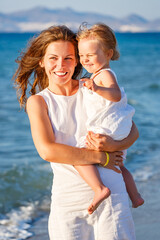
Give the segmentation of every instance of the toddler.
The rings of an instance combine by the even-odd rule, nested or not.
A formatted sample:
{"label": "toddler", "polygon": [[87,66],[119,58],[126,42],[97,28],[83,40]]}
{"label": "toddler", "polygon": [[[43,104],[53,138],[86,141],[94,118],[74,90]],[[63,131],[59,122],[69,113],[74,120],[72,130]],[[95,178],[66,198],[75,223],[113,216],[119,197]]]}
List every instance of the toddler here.
{"label": "toddler", "polygon": [[[81,63],[86,70],[92,74],[90,79],[83,79],[84,100],[86,103],[86,107],[88,119],[87,123],[87,130],[96,133],[105,134],[116,140],[120,140],[127,137],[131,129],[134,110],[131,106],[127,104],[127,98],[123,88],[120,89],[118,85],[116,75],[110,68],[110,61],[119,59],[119,53],[117,50],[117,43],[116,38],[111,28],[104,24],[96,24],[89,29],[86,27],[78,32],[77,36],[80,60]],[[105,186],[100,178],[98,170],[95,165],[88,165],[86,166],[75,166],[75,167],[82,177],[93,190],[95,193],[93,201],[88,208],[89,214],[92,214],[102,201],[110,196],[110,189]],[[137,207],[143,204],[144,201],[137,189],[131,173],[123,166],[121,169],[128,193],[132,202],[132,207]],[[85,147],[85,135],[77,146],[81,147]],[[107,166],[109,159],[108,153],[106,153],[106,162],[105,166]],[[123,156],[125,159],[126,153],[126,149]]]}

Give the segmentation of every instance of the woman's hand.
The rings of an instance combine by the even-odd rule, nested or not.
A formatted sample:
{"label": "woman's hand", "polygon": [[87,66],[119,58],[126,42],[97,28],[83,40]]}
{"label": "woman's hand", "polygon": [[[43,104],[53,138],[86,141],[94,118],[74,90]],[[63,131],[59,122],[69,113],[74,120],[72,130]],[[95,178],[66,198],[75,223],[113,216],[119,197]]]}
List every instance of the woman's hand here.
{"label": "woman's hand", "polygon": [[104,151],[111,152],[115,151],[114,147],[115,145],[115,141],[110,137],[106,135],[102,134],[96,134],[90,131],[90,133],[89,131],[86,137],[86,147],[89,149],[99,151]]}
{"label": "woman's hand", "polygon": [[[109,155],[109,161],[106,167],[105,168],[111,169],[118,173],[121,173],[121,170],[117,168],[116,167],[116,166],[119,167],[123,166],[123,156],[122,158],[123,152],[114,152],[112,153],[108,153]],[[102,166],[103,168],[103,165]]]}
{"label": "woman's hand", "polygon": [[[119,151],[113,152],[109,151],[111,150],[114,143],[114,140],[110,137],[106,135],[100,134],[95,134],[92,132],[88,132],[88,134],[86,138],[86,147],[89,149],[100,151],[108,152],[109,156],[109,162],[106,167],[106,168],[111,169],[118,173],[121,173],[121,170],[115,167],[118,166],[120,167],[123,166],[123,152]],[[101,165],[102,167],[105,163],[106,159],[106,154],[105,156],[105,160]]]}
{"label": "woman's hand", "polygon": [[93,150],[101,151],[105,151],[110,152],[119,151],[127,149],[136,141],[139,136],[139,133],[137,128],[134,122],[133,122],[131,130],[128,136],[122,140],[114,140],[110,137],[106,135],[102,134],[96,134],[92,132],[88,132],[88,134],[86,138],[86,147]]}

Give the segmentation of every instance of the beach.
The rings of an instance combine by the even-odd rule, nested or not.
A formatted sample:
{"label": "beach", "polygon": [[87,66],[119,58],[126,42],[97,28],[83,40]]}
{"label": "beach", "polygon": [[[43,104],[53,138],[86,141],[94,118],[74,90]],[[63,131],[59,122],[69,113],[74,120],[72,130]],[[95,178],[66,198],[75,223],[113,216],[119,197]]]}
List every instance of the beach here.
{"label": "beach", "polygon": [[[22,240],[26,239],[37,240],[48,240],[48,229],[47,224],[50,204],[52,183],[54,175],[49,163],[43,160],[39,157],[32,140],[28,117],[25,111],[21,111],[18,103],[15,89],[11,80],[17,66],[15,60],[18,56],[20,51],[25,47],[27,42],[34,34],[32,33],[0,33],[0,95],[0,130],[1,134],[0,151],[0,223],[0,240]],[[136,209],[131,208],[135,225],[137,240],[160,240],[160,222],[159,218],[160,208],[160,162],[159,158],[160,154],[160,113],[159,109],[160,95],[160,33],[116,33],[120,52],[120,60],[112,63],[111,67],[116,73],[119,85],[124,87],[129,102],[135,109],[135,114],[133,119],[137,126],[139,131],[139,139],[128,149],[125,164],[126,168],[131,172],[137,184],[137,186],[145,201],[144,205]]]}
{"label": "beach", "polygon": [[33,224],[33,225],[30,229],[30,230],[33,234],[33,236],[27,239],[32,240],[49,240],[48,231],[48,214],[47,214],[45,215],[41,218],[36,220],[35,221]]}

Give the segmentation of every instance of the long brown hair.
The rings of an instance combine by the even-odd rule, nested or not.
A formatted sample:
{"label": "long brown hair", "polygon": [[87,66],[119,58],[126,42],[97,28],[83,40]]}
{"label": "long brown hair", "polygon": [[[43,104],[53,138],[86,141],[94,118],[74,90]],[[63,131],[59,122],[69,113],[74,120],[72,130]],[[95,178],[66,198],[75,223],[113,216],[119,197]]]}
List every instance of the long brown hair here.
{"label": "long brown hair", "polygon": [[[77,58],[78,62],[72,77],[75,78],[77,77],[81,70],[81,65],[79,61],[77,41],[76,38],[76,34],[71,31],[70,29],[63,25],[61,26],[52,26],[47,29],[42,31],[39,35],[34,37],[28,42],[28,46],[25,52],[21,52],[20,56],[16,60],[19,66],[13,77],[14,83],[17,90],[18,99],[21,107],[25,107],[27,99],[27,89],[30,95],[33,95],[42,90],[48,86],[48,78],[46,74],[44,69],[40,67],[39,63],[43,58],[45,54],[47,48],[49,44],[55,41],[61,40],[70,42],[74,45],[76,58]],[[27,88],[30,87],[30,90]]]}

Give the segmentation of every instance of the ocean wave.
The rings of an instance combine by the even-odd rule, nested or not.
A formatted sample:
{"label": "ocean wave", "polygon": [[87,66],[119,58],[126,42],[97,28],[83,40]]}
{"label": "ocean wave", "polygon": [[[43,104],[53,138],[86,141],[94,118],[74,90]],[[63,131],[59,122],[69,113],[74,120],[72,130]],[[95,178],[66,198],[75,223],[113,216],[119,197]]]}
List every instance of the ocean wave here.
{"label": "ocean wave", "polygon": [[[159,150],[151,152],[150,150],[147,154],[147,150],[146,152],[146,156],[142,156],[142,160],[140,157],[136,163],[138,163],[139,164],[135,164],[135,162],[132,162],[130,168],[131,166],[133,176],[136,181],[141,182],[146,182],[151,181],[154,179],[159,182],[160,180],[160,171],[159,154]],[[151,161],[154,162],[154,164],[151,164]]]}
{"label": "ocean wave", "polygon": [[142,182],[147,181],[151,178],[153,177],[154,173],[151,168],[147,167],[144,168],[140,170],[137,170],[137,171],[133,173],[133,176],[136,181],[138,181]]}
{"label": "ocean wave", "polygon": [[137,100],[135,99],[130,99],[132,98],[128,99],[128,102],[129,104],[134,106],[139,104]]}
{"label": "ocean wave", "polygon": [[34,221],[44,215],[44,213],[49,212],[50,205],[50,201],[46,198],[44,198],[42,202],[37,201],[30,203],[26,203],[28,204],[18,207],[20,208],[12,209],[8,214],[4,215],[1,214],[0,219],[0,240],[11,240],[9,239],[16,240],[21,240],[26,239],[29,237],[33,236],[33,234],[30,230]]}
{"label": "ocean wave", "polygon": [[4,216],[1,215],[0,224],[0,240],[10,240],[8,239],[16,240],[20,240],[25,239],[32,236],[33,235],[30,231],[29,233],[29,227],[30,229],[33,218],[35,218],[35,214],[37,207],[37,203],[35,202],[36,203],[31,203],[27,206],[22,206],[18,209],[17,210],[13,210]]}
{"label": "ocean wave", "polygon": [[13,166],[11,169],[3,170],[3,168],[0,174],[0,210],[2,214],[5,214],[11,210],[11,209],[19,207],[27,202],[33,202],[38,200],[40,203],[44,198],[46,196],[50,197],[51,186],[52,182],[52,175],[50,171],[50,167],[49,164],[42,164],[36,167],[35,166],[31,166],[27,164],[26,165],[20,166]]}

